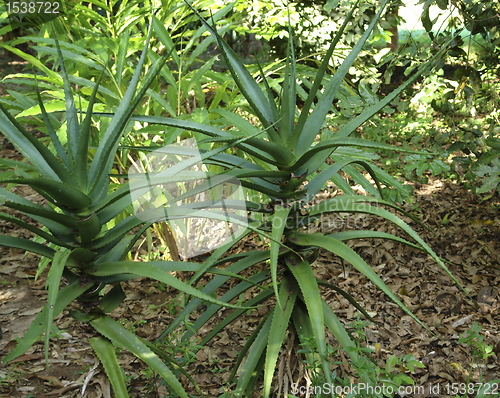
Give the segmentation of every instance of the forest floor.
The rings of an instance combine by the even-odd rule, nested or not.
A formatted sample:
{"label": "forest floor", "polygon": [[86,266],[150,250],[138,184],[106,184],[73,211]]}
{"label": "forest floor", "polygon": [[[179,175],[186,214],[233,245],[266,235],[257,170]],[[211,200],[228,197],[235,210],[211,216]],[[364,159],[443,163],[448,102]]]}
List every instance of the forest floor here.
{"label": "forest floor", "polygon": [[[466,290],[468,297],[428,255],[393,241],[373,240],[357,240],[350,243],[408,308],[429,328],[430,332],[414,321],[375,287],[368,279],[330,253],[321,252],[314,266],[317,277],[339,287],[356,299],[378,324],[372,323],[364,329],[365,345],[375,350],[372,356],[380,368],[385,368],[388,358],[394,355],[402,359],[408,353],[426,366],[410,374],[417,386],[425,386],[425,392],[406,396],[423,397],[432,396],[428,388],[440,386],[440,396],[453,397],[449,390],[454,383],[470,383],[500,379],[500,311],[498,286],[500,281],[500,223],[498,194],[484,201],[461,186],[429,175],[429,183],[416,185],[413,205],[405,207],[430,229],[425,229],[406,216],[401,217],[443,258],[450,262],[449,269]],[[45,364],[42,341],[38,342],[23,355],[12,362],[0,365],[0,397],[73,397],[112,398],[110,384],[87,340],[94,335],[93,329],[72,319],[66,309],[55,321],[49,349],[49,369]],[[267,309],[260,308],[246,314],[198,351],[196,345],[216,323],[229,314],[230,310],[221,310],[196,338],[186,344],[178,341],[185,329],[179,329],[161,344],[164,350],[179,357],[193,354],[193,360],[186,370],[206,397],[218,397],[234,386],[227,383],[239,353]],[[9,353],[44,305],[47,295],[45,288],[47,269],[35,280],[40,258],[17,249],[0,248],[0,326],[3,331],[0,341],[0,358]],[[128,298],[111,315],[141,337],[150,341],[155,341],[182,308],[182,302],[169,287],[145,278],[122,283]],[[291,383],[305,387],[312,377],[295,343],[295,336],[290,333],[279,357],[280,372],[275,375],[274,395],[291,392]],[[119,360],[127,379],[132,397],[168,397],[168,390],[155,380],[147,366],[124,350],[119,352]],[[323,218],[315,228],[322,233],[360,228],[386,232],[406,237],[398,228],[376,217],[359,215],[352,217]],[[481,325],[485,343],[492,346],[496,355],[483,360],[474,360],[471,347],[456,341],[475,322]],[[359,312],[346,298],[327,287],[322,287],[323,296],[350,332]],[[338,350],[332,357],[332,370],[336,370],[338,377],[357,382],[353,369],[348,366],[345,352]],[[263,249],[262,243],[254,235],[236,245],[232,253]],[[30,234],[2,220],[0,227],[2,234],[30,238]],[[0,156],[8,159],[20,156],[6,140],[0,146]],[[37,200],[36,194],[18,185],[12,189],[19,195]],[[200,395],[182,374],[180,379],[190,394]],[[205,309],[200,307],[189,317],[194,322]],[[338,192],[331,190],[320,193],[325,198],[336,196]],[[137,246],[134,256],[140,258],[147,253]],[[332,336],[327,336],[334,350],[338,345]],[[189,273],[178,273],[177,278],[188,279]],[[260,396],[258,388],[253,396]]]}
{"label": "forest floor", "polygon": [[[452,183],[445,183],[431,177],[429,184],[420,186],[415,193],[417,208],[412,211],[431,231],[421,227],[409,218],[403,217],[441,257],[451,262],[449,269],[479,306],[454,284],[449,276],[427,255],[392,241],[370,240],[352,241],[351,245],[371,265],[390,288],[434,334],[428,332],[403,312],[364,277],[348,265],[343,265],[331,253],[321,253],[315,265],[316,275],[324,281],[337,285],[355,298],[380,325],[372,324],[364,329],[367,345],[376,351],[374,358],[382,369],[391,355],[401,357],[409,353],[426,366],[412,374],[416,386],[441,385],[441,397],[445,384],[460,383],[479,382],[481,373],[485,382],[499,377],[499,359],[493,356],[471,367],[473,358],[471,348],[456,341],[475,321],[481,325],[485,343],[492,346],[495,353],[500,354],[500,317],[497,287],[500,281],[500,223],[498,211],[498,198],[483,202],[475,195]],[[42,341],[38,342],[22,356],[10,363],[0,365],[0,397],[82,397],[82,386],[86,386],[86,397],[110,397],[110,385],[88,342],[93,333],[86,325],[74,321],[66,310],[56,319],[50,346],[49,370],[45,365]],[[0,351],[2,357],[11,350],[43,306],[47,295],[45,288],[46,271],[35,281],[39,258],[15,249],[3,248],[0,252],[0,325],[3,330]],[[123,283],[128,299],[111,315],[145,339],[154,341],[173,319],[182,304],[176,298],[176,293],[166,286],[144,278]],[[254,330],[259,318],[267,312],[265,307],[248,314],[230,326],[196,354],[196,359],[188,368],[189,374],[199,385],[205,395],[217,397],[222,394],[246,337]],[[145,365],[123,350],[118,357],[131,387],[132,396],[144,397],[167,396],[164,386],[147,391],[153,378]],[[288,336],[289,347],[284,347],[280,356],[287,378],[276,381],[276,392],[290,392],[291,381],[305,386],[309,376],[302,357],[293,346],[293,336]],[[370,217],[323,219],[317,228],[323,232],[358,227],[404,235],[387,222]],[[346,299],[334,291],[324,287],[324,296],[345,326],[355,322],[358,312]],[[195,350],[196,344],[210,330],[208,325],[194,341],[183,345],[173,338],[164,344],[164,350],[182,355]],[[354,383],[352,371],[345,363],[346,354],[340,350],[332,367],[340,377],[349,376]],[[239,244],[234,251],[259,250],[261,244],[255,237]],[[1,232],[14,236],[26,236],[25,232],[10,224],[1,222]],[[185,377],[180,376],[186,388],[197,395]],[[217,322],[228,314],[221,310],[213,321]],[[202,308],[189,317],[193,321],[201,314]],[[6,156],[15,151],[4,148],[1,155]],[[338,345],[330,335],[330,343],[335,349]],[[22,196],[24,187],[15,187]],[[322,192],[326,198],[335,192]],[[190,275],[177,275],[186,279]]]}

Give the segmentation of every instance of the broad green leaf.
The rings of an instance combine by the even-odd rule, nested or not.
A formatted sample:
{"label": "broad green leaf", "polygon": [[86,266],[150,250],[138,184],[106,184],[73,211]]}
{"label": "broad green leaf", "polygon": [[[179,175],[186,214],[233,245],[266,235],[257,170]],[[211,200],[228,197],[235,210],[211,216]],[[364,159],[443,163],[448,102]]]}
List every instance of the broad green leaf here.
{"label": "broad green leaf", "polygon": [[7,25],[1,27],[0,30],[0,36],[4,36],[5,35],[13,30],[12,25],[8,24],[5,24]]}
{"label": "broad green leaf", "polygon": [[[104,66],[104,62],[94,53],[88,50],[83,47],[76,44],[71,43],[64,41],[59,41],[60,49],[66,49],[79,54],[79,55],[93,60],[102,66]],[[55,40],[51,38],[46,37],[34,36],[23,36],[25,37],[18,38],[24,42],[28,42],[41,43],[45,45],[41,48],[45,49],[50,48],[49,52],[55,56],[57,55],[55,48]],[[96,67],[100,69],[98,64]],[[67,57],[70,59],[73,57]],[[64,96],[64,93],[61,94]]]}
{"label": "broad green leaf", "polygon": [[64,183],[56,181],[41,178],[33,179],[17,178],[15,179],[2,180],[1,183],[7,183],[24,184],[34,188],[37,188],[41,190],[45,193],[44,197],[51,199],[57,206],[64,207],[71,209],[86,209],[91,203],[91,198],[86,195],[80,190]]}
{"label": "broad green leaf", "polygon": [[295,59],[293,49],[293,36],[289,20],[289,28],[288,26],[289,36],[287,46],[284,76],[282,90],[280,108],[280,117],[277,129],[280,136],[284,143],[288,145],[293,131],[295,117],[296,103],[296,90]]}
{"label": "broad green leaf", "polygon": [[165,382],[182,398],[188,398],[188,395],[177,378],[172,372],[136,335],[125,328],[120,324],[107,316],[102,317],[89,321],[96,330],[113,343],[118,345],[129,351],[143,361],[162,377]]}
{"label": "broad green leaf", "polygon": [[78,151],[78,139],[80,135],[80,127],[78,121],[78,117],[71,87],[69,83],[68,77],[65,66],[64,61],[57,37],[54,33],[54,38],[56,46],[58,58],[61,70],[61,73],[64,85],[65,100],[66,106],[67,139],[69,151],[68,153],[71,165],[73,166],[74,159],[76,158]]}
{"label": "broad green leaf", "polygon": [[115,309],[125,300],[126,296],[120,284],[118,283],[108,292],[100,299],[99,308],[105,313],[110,313]]}
{"label": "broad green leaf", "polygon": [[15,169],[17,168],[29,173],[38,171],[35,167],[28,163],[24,161],[20,161],[12,159],[10,159],[0,158],[0,168],[3,170],[11,169]]}
{"label": "broad green leaf", "polygon": [[249,309],[249,308],[222,302],[181,281],[173,276],[167,271],[158,266],[154,262],[148,263],[144,262],[140,263],[125,261],[121,262],[113,263],[102,263],[95,266],[95,269],[90,272],[93,275],[100,276],[104,276],[123,273],[134,274],[140,276],[145,276],[162,282],[182,292],[199,298],[217,305],[238,309],[244,308]]}
{"label": "broad green leaf", "polygon": [[6,201],[4,206],[21,211],[22,212],[47,227],[53,233],[55,237],[61,240],[61,235],[71,236],[72,232],[72,229],[76,228],[76,219],[66,215],[50,211],[45,208],[38,207],[34,205],[26,205]]}
{"label": "broad green leaf", "polygon": [[329,251],[352,264],[355,268],[369,279],[381,290],[388,296],[403,310],[409,315],[418,323],[427,330],[429,330],[420,320],[419,321],[387,286],[374,271],[359,255],[346,245],[331,236],[325,236],[321,234],[305,234],[297,233],[289,237],[290,241],[296,244],[306,246],[314,246],[321,247]]}
{"label": "broad green leaf", "polygon": [[[71,165],[69,159],[65,150],[62,145],[56,132],[50,121],[50,119],[42,100],[36,78],[35,77],[36,88],[39,106],[41,112],[46,126],[50,136],[53,144],[60,159],[63,163],[68,171],[71,170]],[[65,110],[65,104],[64,107]]]}
{"label": "broad green leaf", "polygon": [[49,78],[53,79],[62,83],[61,77],[55,72],[46,67],[43,63],[36,58],[30,55],[25,53],[17,48],[6,45],[2,45],[2,47],[22,58],[27,61],[34,66],[38,68],[44,72]]}
{"label": "broad green leaf", "polygon": [[267,345],[266,359],[264,371],[264,389],[263,394],[264,398],[268,398],[270,395],[273,377],[279,353],[285,337],[289,322],[294,306],[298,291],[296,287],[295,282],[290,276],[285,274],[280,285],[279,300],[284,307],[275,306],[274,312],[269,334]]}
{"label": "broad green leaf", "polygon": [[73,179],[68,171],[51,152],[30,133],[26,131],[4,107],[0,102],[0,129],[2,132],[23,155],[45,178],[49,178],[58,181],[64,181],[69,182]]}
{"label": "broad green leaf", "polygon": [[303,171],[310,170],[314,170],[319,167],[318,165],[314,166],[309,166],[307,162],[315,155],[321,152],[328,153],[328,150],[332,150],[341,146],[349,146],[365,148],[384,149],[393,151],[422,154],[421,152],[392,146],[387,144],[375,142],[357,138],[342,138],[337,133],[334,138],[326,139],[315,145],[301,156],[290,168],[294,168],[299,176]]}
{"label": "broad green leaf", "polygon": [[368,27],[363,35],[358,41],[337,71],[324,90],[323,94],[304,124],[303,128],[297,141],[296,150],[297,154],[302,155],[311,145],[319,132],[321,127],[335,97],[336,93],[353,63],[355,61],[372,31],[389,0],[385,0],[380,7],[378,12]]}
{"label": "broad green leaf", "polygon": [[[342,208],[342,212],[348,212],[352,211],[361,212],[359,208],[352,207],[353,204],[363,203],[384,205],[392,208],[411,218],[415,222],[425,228],[430,229],[413,215],[401,208],[393,202],[373,197],[353,194],[354,195],[345,195],[331,198],[309,208],[310,215],[322,214],[322,213],[331,211],[334,212],[339,212]],[[367,204],[365,208],[371,211],[371,207]],[[399,218],[393,215],[394,218],[400,220]],[[415,232],[412,233],[418,236]]]}
{"label": "broad green leaf", "polygon": [[411,188],[407,185],[403,185],[398,179],[392,176],[388,173],[376,165],[374,164],[370,164],[370,166],[373,171],[377,176],[379,180],[384,182],[386,184],[385,185],[393,187],[402,192],[409,192],[407,191]]}
{"label": "broad green leaf", "polygon": [[[55,212],[50,206],[43,207],[5,189],[0,187],[0,203],[7,207],[18,209],[38,221],[43,218],[51,220],[61,225],[64,234],[70,232],[65,227],[76,228],[76,220],[72,217]],[[51,229],[51,225],[47,225],[44,221],[40,222]]]}
{"label": "broad green leaf", "polygon": [[180,59],[175,49],[175,45],[170,35],[165,27],[161,21],[153,14],[152,21],[152,25],[155,32],[157,36],[160,41],[167,49],[172,51],[172,58],[178,67],[180,66]]}
{"label": "broad green leaf", "polygon": [[94,200],[103,198],[106,194],[109,181],[108,173],[110,169],[115,156],[119,141],[122,136],[132,114],[135,108],[158,72],[162,68],[167,57],[161,57],[149,71],[147,77],[143,78],[144,83],[141,89],[136,95],[136,90],[139,83],[142,68],[146,59],[147,52],[152,32],[152,26],[150,26],[144,49],[140,58],[132,79],[126,92],[108,127],[92,161],[89,172],[89,179],[93,184],[90,191],[90,195]]}
{"label": "broad green leaf", "polygon": [[256,61],[259,68],[260,75],[263,81],[266,88],[267,98],[270,105],[273,118],[272,120],[276,121],[279,119],[279,115],[271,88],[264,72],[257,58],[256,57]]}
{"label": "broad green leaf", "polygon": [[214,98],[211,103],[209,107],[209,111],[213,110],[217,110],[229,83],[229,81],[226,81],[221,85],[217,87]]}
{"label": "broad green leaf", "polygon": [[236,133],[240,136],[254,135],[261,131],[246,119],[241,116],[229,111],[225,109],[216,109],[215,112],[221,115],[225,119],[232,125],[237,127],[240,130]]}
{"label": "broad green leaf", "polygon": [[[58,100],[53,100],[47,102],[44,106],[45,110],[49,112],[49,113],[65,111],[66,109],[66,105],[64,101]],[[37,115],[42,113],[40,105],[35,105],[23,111],[16,115],[16,117],[23,117]]]}
{"label": "broad green leaf", "polygon": [[291,317],[300,342],[300,347],[304,350],[305,358],[311,369],[310,371],[320,375],[322,371],[322,365],[316,344],[314,344],[316,337],[312,324],[312,319],[303,300],[297,300]]}
{"label": "broad green leaf", "polygon": [[254,372],[265,350],[267,343],[272,321],[272,316],[276,308],[270,312],[270,316],[264,321],[261,329],[253,342],[243,365],[237,385],[234,392],[234,397],[243,397]]}
{"label": "broad green leaf", "polygon": [[171,117],[176,117],[177,114],[170,104],[158,93],[152,90],[147,90],[147,94],[152,98],[166,110],[168,111]]}
{"label": "broad green leaf", "polygon": [[13,223],[21,227],[34,233],[38,236],[46,240],[59,246],[70,248],[71,246],[63,242],[52,235],[32,225],[5,213],[0,213],[0,219]]}
{"label": "broad green leaf", "polygon": [[[427,33],[432,31],[433,23],[430,19],[429,14],[429,6],[435,1],[431,0],[427,0],[424,5],[422,15],[421,17],[422,23]],[[432,40],[432,35],[431,38]]]}
{"label": "broad green leaf", "polygon": [[144,222],[143,220],[139,220],[135,215],[133,215],[126,218],[109,230],[103,236],[92,241],[90,249],[93,250],[100,249],[109,245],[113,246],[115,244],[125,236],[128,232],[134,228],[141,226]]}
{"label": "broad green leaf", "polygon": [[50,333],[53,320],[54,320],[56,315],[54,310],[57,301],[61,279],[63,271],[71,251],[65,248],[61,248],[55,252],[47,278],[46,286],[48,287],[47,308],[47,314],[45,334],[45,344],[44,349],[45,357],[45,361],[48,367],[48,357]]}
{"label": "broad green leaf", "polygon": [[36,101],[26,95],[16,91],[12,90],[7,90],[8,92],[18,103],[16,107],[20,107],[26,110],[36,105]]}
{"label": "broad green leaf", "polygon": [[29,240],[10,236],[0,235],[0,245],[8,247],[16,248],[28,251],[52,259],[54,256],[55,250],[39,243],[34,242]]}
{"label": "broad green leaf", "polygon": [[[383,194],[379,179],[378,178],[371,168],[370,165],[365,163],[364,166],[366,166],[365,168],[376,183],[378,191],[372,184],[361,172],[356,169],[353,164],[346,165],[343,170],[350,177],[359,185],[363,188],[368,195],[376,197],[383,197]],[[362,161],[357,164],[362,164]]]}
{"label": "broad green leaf", "polygon": [[[331,379],[330,368],[327,356],[326,341],[324,325],[324,319],[321,296],[315,276],[310,264],[295,253],[290,253],[285,255],[284,259],[288,268],[292,273],[300,288],[305,303],[317,346],[317,349],[320,356],[325,378],[327,383],[332,383]],[[296,240],[289,239],[293,242],[296,243]],[[316,244],[310,244],[311,247]]]}
{"label": "broad green leaf", "polygon": [[118,362],[113,344],[106,338],[100,337],[91,337],[89,341],[94,351],[103,365],[107,376],[111,382],[116,397],[125,398],[129,397],[126,384],[124,378],[124,376]]}
{"label": "broad green leaf", "polygon": [[77,225],[82,245],[86,246],[90,243],[92,239],[96,237],[101,231],[102,225],[98,217],[95,213],[91,213],[87,218],[81,219],[77,221]]}
{"label": "broad green leaf", "polygon": [[95,100],[100,83],[104,75],[106,68],[103,68],[101,73],[94,87],[90,98],[88,104],[86,115],[81,127],[81,133],[78,138],[77,148],[77,152],[74,159],[75,161],[75,168],[74,173],[78,181],[84,192],[88,192],[88,166],[89,146],[89,142],[91,134],[91,129],[93,109]]}
{"label": "broad green leaf", "polygon": [[124,260],[127,256],[136,242],[138,241],[145,231],[151,227],[152,224],[146,223],[137,231],[135,235],[129,235],[125,236],[113,246],[106,249],[108,251],[100,251],[94,263],[100,263],[120,261]]}
{"label": "broad green leaf", "polygon": [[100,223],[103,225],[110,221],[123,212],[127,210],[132,203],[130,196],[126,196],[106,205],[102,210],[97,213]]}
{"label": "broad green leaf", "polygon": [[476,190],[476,192],[480,194],[483,193],[489,192],[490,190],[495,189],[499,184],[500,186],[500,175],[493,175],[484,179],[484,180],[481,187]]}
{"label": "broad green leaf", "polygon": [[[103,26],[107,26],[107,20],[106,18],[90,8],[87,4],[81,3],[76,3],[73,12],[77,12],[80,13],[85,16],[90,20],[99,25]],[[105,5],[104,7],[98,6],[104,9],[108,9],[110,8]],[[90,3],[94,3],[94,1],[92,0],[88,2]]]}
{"label": "broad green leaf", "polygon": [[[97,84],[98,83],[75,75],[70,75],[68,78],[71,83],[94,90]],[[98,86],[98,91],[102,96],[106,96],[117,101],[121,101],[121,97],[119,95],[107,88],[102,86]],[[97,107],[100,108],[104,105],[102,104],[97,104]]]}
{"label": "broad green leaf", "polygon": [[379,187],[380,188],[376,174],[372,170],[370,165],[366,162],[350,159],[338,159],[334,164],[330,165],[323,170],[318,174],[311,179],[307,185],[307,194],[303,200],[307,203],[313,199],[319,192],[323,188],[324,184],[330,180],[332,175],[336,173],[346,166],[350,164],[359,164],[369,171],[372,171],[371,174],[374,179]]}
{"label": "broad green leaf", "polygon": [[270,241],[270,265],[273,287],[276,296],[278,309],[283,310],[278,289],[279,289],[277,277],[278,262],[279,250],[281,245],[276,242],[281,242],[282,237],[288,220],[288,216],[291,210],[291,207],[276,206],[272,221],[272,230],[271,235],[275,241]]}
{"label": "broad green leaf", "polygon": [[[99,69],[103,66],[100,63],[96,62],[90,58],[87,54],[80,54],[76,52],[60,49],[63,59],[70,59],[74,62],[78,62],[84,67],[95,69]],[[56,41],[56,48],[46,46],[40,47],[42,46],[32,46],[33,50],[37,51],[37,53],[44,53],[58,56],[57,46],[60,44]],[[64,73],[62,73],[63,81],[64,79]]]}
{"label": "broad green leaf", "polygon": [[113,191],[108,193],[108,195],[100,201],[94,204],[89,208],[89,212],[97,212],[106,211],[106,208],[111,204],[121,199],[130,195],[130,187],[128,182],[124,183],[125,184],[120,184],[118,188]]}
{"label": "broad green leaf", "polygon": [[388,233],[376,231],[362,230],[353,230],[349,231],[344,231],[332,234],[330,235],[339,241],[345,241],[355,239],[377,239],[392,240],[412,247],[416,249],[421,251],[425,251],[422,247],[394,235]]}
{"label": "broad green leaf", "polygon": [[125,60],[127,56],[127,51],[130,35],[130,30],[127,28],[121,36],[116,62],[115,70],[117,82],[118,87],[121,87],[121,81],[125,65]]}
{"label": "broad green leaf", "polygon": [[[327,0],[327,1],[323,7],[326,12],[328,12],[337,7],[339,0]],[[355,7],[354,5],[353,9],[357,9],[356,5]]]}

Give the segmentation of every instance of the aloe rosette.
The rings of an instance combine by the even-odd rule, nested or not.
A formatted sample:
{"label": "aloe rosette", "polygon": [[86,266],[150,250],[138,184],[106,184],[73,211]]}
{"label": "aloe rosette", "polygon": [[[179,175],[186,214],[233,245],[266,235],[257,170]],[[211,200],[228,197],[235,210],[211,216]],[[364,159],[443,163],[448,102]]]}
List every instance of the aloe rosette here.
{"label": "aloe rosette", "polygon": [[[356,8],[346,18],[344,24],[334,37],[310,87],[309,95],[300,110],[296,107],[297,87],[297,65],[290,42],[281,91],[276,95],[261,69],[260,86],[235,53],[210,24],[197,15],[215,38],[237,87],[248,103],[244,107],[259,119],[257,125],[228,110],[215,109],[218,118],[234,128],[227,130],[181,118],[166,118],[151,116],[139,116],[131,118],[137,122],[157,124],[188,130],[207,137],[206,142],[231,144],[238,149],[232,153],[219,153],[206,158],[206,163],[222,167],[221,176],[236,177],[247,191],[246,205],[251,214],[248,224],[249,230],[254,231],[270,246],[265,250],[255,250],[226,257],[227,271],[238,274],[266,261],[268,265],[225,293],[220,300],[230,303],[246,291],[258,286],[260,290],[244,302],[244,306],[267,305],[271,310],[260,322],[242,350],[229,380],[237,382],[234,397],[249,396],[263,373],[263,396],[270,397],[277,361],[289,327],[294,327],[303,346],[309,347],[308,362],[317,364],[327,383],[332,383],[324,327],[329,329],[347,352],[356,366],[360,360],[349,335],[335,314],[322,297],[319,286],[324,285],[340,293],[368,317],[367,313],[346,291],[317,279],[312,266],[321,250],[326,250],[351,264],[417,322],[424,326],[386,285],[371,267],[344,242],[354,239],[388,239],[405,244],[429,254],[456,284],[460,285],[443,262],[407,223],[389,209],[407,214],[390,201],[385,199],[381,185],[402,187],[397,180],[369,162],[369,156],[354,148],[395,149],[387,145],[350,137],[355,130],[392,101],[439,57],[444,48],[425,64],[402,86],[349,120],[334,134],[323,127],[325,119],[349,69],[371,33],[387,2],[385,1],[363,36],[331,77],[324,79],[332,54]],[[395,224],[410,237],[410,241],[391,234],[361,229],[334,233],[309,233],[308,229],[321,217],[336,213],[362,213],[378,216]],[[214,303],[190,327],[182,339],[187,341],[208,322],[222,307]],[[240,309],[226,317],[201,341],[200,346],[206,344],[224,328],[244,314],[246,310]],[[160,339],[166,338],[202,301],[194,297],[174,322],[168,326]],[[344,191],[345,195],[323,200],[317,195],[330,180]],[[342,170],[352,176],[371,196],[355,195],[351,187],[338,173]],[[212,294],[229,279],[229,275],[219,275],[201,289],[205,294]],[[206,265],[206,269],[236,242],[231,242],[215,250]],[[376,188],[356,168],[364,168],[375,181]],[[374,383],[361,369],[360,376],[365,383]],[[203,273],[199,272],[192,278],[191,283],[198,281]],[[241,376],[235,378],[238,368]]]}

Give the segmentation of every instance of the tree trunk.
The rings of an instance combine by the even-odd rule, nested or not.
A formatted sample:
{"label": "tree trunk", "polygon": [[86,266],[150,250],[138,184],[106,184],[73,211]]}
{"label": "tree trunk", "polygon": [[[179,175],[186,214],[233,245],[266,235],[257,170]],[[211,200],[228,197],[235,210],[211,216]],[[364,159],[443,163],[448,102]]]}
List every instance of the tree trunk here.
{"label": "tree trunk", "polygon": [[393,11],[389,14],[388,15],[388,21],[391,25],[391,27],[390,31],[392,35],[391,38],[391,43],[387,45],[391,50],[393,52],[397,52],[398,48],[398,17],[399,7],[397,7],[393,9]]}

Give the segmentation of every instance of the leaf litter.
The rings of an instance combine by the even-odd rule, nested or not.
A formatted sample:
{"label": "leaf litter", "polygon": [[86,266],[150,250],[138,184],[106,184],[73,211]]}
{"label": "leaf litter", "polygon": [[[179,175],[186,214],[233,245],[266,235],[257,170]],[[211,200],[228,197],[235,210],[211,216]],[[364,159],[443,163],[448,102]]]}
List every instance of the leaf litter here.
{"label": "leaf litter", "polygon": [[[378,290],[368,279],[329,253],[322,251],[314,267],[317,277],[340,287],[356,299],[379,325],[371,324],[365,330],[368,346],[376,351],[375,361],[383,368],[388,357],[410,354],[426,366],[412,375],[416,386],[442,383],[463,383],[479,381],[480,371],[485,382],[498,377],[499,359],[494,355],[471,369],[472,354],[469,347],[456,341],[475,322],[481,323],[486,345],[493,345],[495,354],[500,354],[498,285],[500,280],[500,227],[497,197],[484,201],[458,185],[431,178],[428,184],[415,191],[415,207],[405,206],[432,230],[422,228],[410,219],[405,219],[441,257],[451,262],[448,266],[478,306],[463,293],[428,255],[394,241],[372,240],[357,240],[347,243],[373,267],[381,278],[404,303],[435,335],[431,334],[416,323]],[[0,365],[0,396],[81,397],[82,386],[86,387],[85,397],[112,397],[109,382],[86,340],[93,332],[83,324],[75,322],[65,310],[54,322],[50,350],[49,369],[45,369],[42,341],[38,342],[24,355],[11,363]],[[46,294],[44,287],[46,271],[35,281],[38,258],[15,249],[2,248],[0,264],[0,325],[4,332],[0,344],[0,353],[2,357],[14,347],[16,338],[22,335],[43,305]],[[195,354],[186,370],[206,396],[220,396],[224,391],[238,354],[267,308],[258,308],[236,321]],[[182,302],[175,300],[177,292],[145,277],[123,283],[128,299],[110,315],[146,340],[154,342],[182,308]],[[146,397],[165,396],[168,392],[158,382],[152,387],[154,377],[144,364],[124,350],[118,348],[120,365],[124,371],[131,389],[131,396]],[[275,376],[275,394],[289,389],[284,380],[305,385],[309,375],[301,357],[292,343],[296,337],[290,333],[282,351]],[[359,227],[405,236],[398,228],[373,216],[365,215],[354,224],[322,221],[318,229],[334,227],[338,230]],[[178,358],[193,350],[210,329],[232,311],[220,310],[192,341],[182,348],[177,335],[162,346],[170,354]],[[324,297],[346,327],[356,319],[358,310],[342,296],[326,287],[322,287]],[[340,350],[331,363],[340,378],[346,376],[356,383],[352,370],[346,365],[347,355]],[[235,252],[262,248],[262,243],[253,236],[237,244]],[[0,227],[11,236],[29,236],[27,232],[2,221]],[[180,374],[180,380],[191,393],[199,395],[186,376]],[[206,307],[202,305],[189,318],[193,323]],[[334,348],[339,344],[330,336],[329,342]],[[257,291],[248,291],[246,299]]]}

